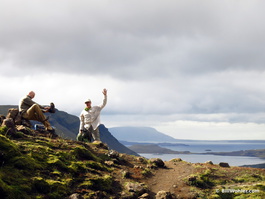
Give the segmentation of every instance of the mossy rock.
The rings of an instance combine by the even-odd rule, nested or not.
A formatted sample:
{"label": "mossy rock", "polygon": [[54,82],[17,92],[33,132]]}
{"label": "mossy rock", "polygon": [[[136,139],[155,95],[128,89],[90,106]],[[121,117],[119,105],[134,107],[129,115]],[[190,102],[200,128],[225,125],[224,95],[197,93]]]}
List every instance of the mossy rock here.
{"label": "mossy rock", "polygon": [[123,193],[127,195],[128,196],[124,198],[137,198],[143,194],[148,192],[148,188],[146,184],[137,182],[126,182],[124,186],[125,188],[125,193]]}

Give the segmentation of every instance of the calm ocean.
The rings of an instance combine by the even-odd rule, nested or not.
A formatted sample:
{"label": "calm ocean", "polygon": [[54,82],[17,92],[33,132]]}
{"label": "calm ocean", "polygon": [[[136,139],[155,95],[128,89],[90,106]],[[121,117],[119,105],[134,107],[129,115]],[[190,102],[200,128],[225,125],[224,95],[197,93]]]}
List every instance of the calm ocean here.
{"label": "calm ocean", "polygon": [[[265,149],[265,141],[186,141],[180,143],[186,145],[172,146],[161,145],[161,147],[167,148],[176,151],[188,151],[197,153],[218,152],[228,152],[244,150],[261,149]],[[155,157],[160,158],[163,160],[169,160],[175,158],[180,158],[185,161],[193,163],[203,163],[210,160],[215,164],[222,162],[227,162],[231,166],[236,166],[249,165],[265,163],[265,159],[255,158],[257,157],[235,156],[225,156],[213,155],[179,154],[151,154],[141,153],[140,155],[147,158],[153,158]]]}
{"label": "calm ocean", "polygon": [[208,155],[199,155],[189,154],[191,155],[185,154],[160,154],[162,155],[154,154],[147,154],[142,153],[138,154],[146,158],[160,158],[165,161],[170,160],[174,158],[180,158],[185,161],[193,163],[204,163],[207,161],[211,160],[214,164],[218,164],[221,162],[225,162],[229,163],[230,166],[236,166],[249,165],[265,163],[265,160],[263,159],[253,157],[237,156],[228,156]]}

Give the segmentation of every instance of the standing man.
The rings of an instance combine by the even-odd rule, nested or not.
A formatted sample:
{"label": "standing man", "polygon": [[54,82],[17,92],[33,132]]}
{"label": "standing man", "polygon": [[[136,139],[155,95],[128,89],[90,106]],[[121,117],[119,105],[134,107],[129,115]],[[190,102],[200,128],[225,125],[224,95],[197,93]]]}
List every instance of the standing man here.
{"label": "standing man", "polygon": [[100,124],[100,113],[107,103],[107,90],[105,89],[104,88],[102,92],[104,96],[103,102],[101,105],[97,106],[92,106],[92,103],[90,99],[89,99],[86,101],[85,102],[86,106],[85,109],[81,112],[80,117],[80,125],[79,132],[77,136],[77,140],[80,141],[87,141],[91,142],[91,139],[92,137],[95,142],[100,142],[100,136],[98,127]]}
{"label": "standing man", "polygon": [[[31,91],[30,91],[28,95],[20,100],[19,105],[19,110],[21,114],[22,117],[28,120],[35,120],[41,122],[45,126],[46,130],[52,133],[55,133],[54,129],[51,126],[48,120],[49,119],[44,116],[43,112],[51,112],[51,108],[51,107],[44,107],[38,104],[32,100],[35,96],[35,92]],[[54,109],[54,107],[52,107],[52,109]]]}

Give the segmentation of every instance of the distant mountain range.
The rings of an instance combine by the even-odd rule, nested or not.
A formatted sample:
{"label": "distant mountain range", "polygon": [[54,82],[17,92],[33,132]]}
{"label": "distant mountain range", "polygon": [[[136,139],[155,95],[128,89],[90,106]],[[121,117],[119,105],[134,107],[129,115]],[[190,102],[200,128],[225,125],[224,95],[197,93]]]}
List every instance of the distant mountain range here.
{"label": "distant mountain range", "polygon": [[166,142],[176,142],[180,141],[170,136],[164,134],[160,132],[153,128],[149,127],[112,127],[114,128],[109,128],[109,130],[113,136],[115,136],[119,141],[136,142],[143,142],[154,143],[161,142],[159,143]]}
{"label": "distant mountain range", "polygon": [[143,153],[160,154],[192,154],[188,151],[176,151],[166,148],[160,147],[159,145],[153,144],[136,144],[138,145],[133,145],[129,147],[129,148],[138,153]]}
{"label": "distant mountain range", "polygon": [[[49,113],[45,113],[46,116],[49,116],[49,120],[52,126],[56,127],[56,132],[59,136],[63,138],[75,140],[79,130],[79,126],[80,122],[78,117],[67,113],[66,112],[57,110],[54,114]],[[109,148],[117,151],[121,153],[126,153],[126,154],[139,156],[137,153],[128,148],[122,144],[114,137],[113,136],[104,125],[99,125],[101,140],[109,146]],[[12,105],[0,105],[0,115],[2,115],[6,116],[10,108],[18,108],[18,106]],[[34,125],[35,121],[32,121],[33,126]]]}

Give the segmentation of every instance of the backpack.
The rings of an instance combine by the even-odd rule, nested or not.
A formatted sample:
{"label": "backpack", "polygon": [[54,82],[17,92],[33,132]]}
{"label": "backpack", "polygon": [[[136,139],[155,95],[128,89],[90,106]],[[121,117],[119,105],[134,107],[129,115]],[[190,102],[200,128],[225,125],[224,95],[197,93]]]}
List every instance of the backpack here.
{"label": "backpack", "polygon": [[22,118],[20,113],[18,109],[16,108],[10,108],[8,111],[8,113],[6,117],[6,118],[10,118],[13,119],[13,120],[16,125],[20,125],[22,122]]}

